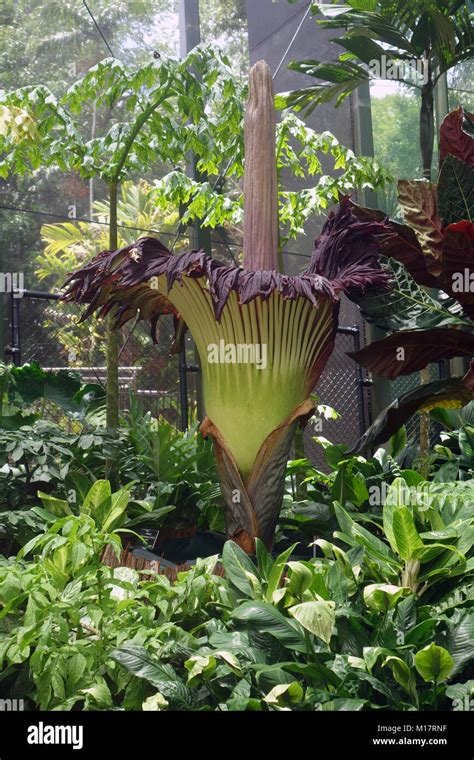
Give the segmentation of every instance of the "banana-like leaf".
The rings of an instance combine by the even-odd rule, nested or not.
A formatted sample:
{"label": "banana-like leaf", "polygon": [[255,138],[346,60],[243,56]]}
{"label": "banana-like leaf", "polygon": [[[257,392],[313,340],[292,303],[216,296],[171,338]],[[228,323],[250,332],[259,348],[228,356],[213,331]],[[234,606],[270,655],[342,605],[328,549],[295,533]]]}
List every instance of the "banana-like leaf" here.
{"label": "banana-like leaf", "polygon": [[289,68],[300,73],[328,82],[328,84],[318,84],[299,90],[278,94],[275,99],[275,104],[277,108],[291,107],[298,111],[304,110],[306,115],[310,114],[317,105],[335,100],[336,107],[349,95],[362,84],[369,81],[369,75],[364,67],[349,60],[325,63],[313,60],[290,63]]}
{"label": "banana-like leaf", "polygon": [[474,361],[465,377],[456,377],[427,384],[414,389],[394,400],[386,409],[382,411],[366,432],[357,442],[348,454],[360,453],[385,443],[416,411],[429,411],[434,408],[445,406],[449,408],[462,407],[474,398]]}
{"label": "banana-like leaf", "polygon": [[474,357],[474,332],[470,332],[446,328],[436,328],[428,330],[401,331],[385,338],[374,342],[356,352],[348,353],[350,357],[370,371],[388,378],[392,379],[421,370],[429,364],[444,359],[448,359],[458,356]]}

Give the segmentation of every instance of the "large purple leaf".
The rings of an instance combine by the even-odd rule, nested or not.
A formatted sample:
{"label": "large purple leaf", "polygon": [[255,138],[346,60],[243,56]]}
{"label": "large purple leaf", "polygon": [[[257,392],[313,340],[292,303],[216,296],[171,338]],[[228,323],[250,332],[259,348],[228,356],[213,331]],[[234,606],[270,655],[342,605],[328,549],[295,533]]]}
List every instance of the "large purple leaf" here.
{"label": "large purple leaf", "polygon": [[461,106],[447,115],[441,124],[440,133],[440,166],[442,165],[447,155],[452,155],[459,159],[470,166],[474,168],[474,114],[467,113]]}
{"label": "large purple leaf", "polygon": [[373,342],[359,351],[347,354],[353,359],[370,371],[384,376],[392,380],[402,375],[407,375],[422,369],[432,362],[459,356],[474,356],[474,333],[446,328],[437,328],[428,330],[401,331],[383,339]]}
{"label": "large purple leaf", "polygon": [[418,284],[430,287],[437,287],[436,277],[429,271],[429,267],[433,266],[436,272],[439,266],[433,256],[425,255],[413,229],[407,225],[398,223],[392,220],[387,220],[385,213],[375,209],[361,207],[351,202],[351,207],[354,213],[360,221],[385,221],[388,228],[388,233],[377,238],[381,253],[385,256],[396,260],[403,264]]}
{"label": "large purple leaf", "polygon": [[383,444],[402,427],[410,417],[418,411],[428,411],[434,408],[455,404],[461,407],[470,402],[474,397],[474,362],[472,362],[469,372],[463,377],[457,377],[441,380],[421,386],[395,399],[376,419],[367,431],[358,441],[348,454],[360,453]]}
{"label": "large purple leaf", "polygon": [[441,265],[440,287],[455,298],[461,303],[466,314],[474,320],[474,222],[462,221],[448,226],[445,231],[442,254]]}

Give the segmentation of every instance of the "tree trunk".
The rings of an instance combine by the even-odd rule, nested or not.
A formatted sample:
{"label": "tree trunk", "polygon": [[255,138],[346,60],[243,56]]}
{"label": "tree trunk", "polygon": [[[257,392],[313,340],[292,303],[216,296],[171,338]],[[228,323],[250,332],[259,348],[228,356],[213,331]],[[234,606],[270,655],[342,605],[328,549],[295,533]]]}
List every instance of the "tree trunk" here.
{"label": "tree trunk", "polygon": [[423,169],[423,177],[431,181],[431,170],[433,154],[434,136],[434,104],[432,74],[428,56],[426,62],[428,74],[428,79],[427,83],[423,85],[421,93],[420,126],[420,146]]}

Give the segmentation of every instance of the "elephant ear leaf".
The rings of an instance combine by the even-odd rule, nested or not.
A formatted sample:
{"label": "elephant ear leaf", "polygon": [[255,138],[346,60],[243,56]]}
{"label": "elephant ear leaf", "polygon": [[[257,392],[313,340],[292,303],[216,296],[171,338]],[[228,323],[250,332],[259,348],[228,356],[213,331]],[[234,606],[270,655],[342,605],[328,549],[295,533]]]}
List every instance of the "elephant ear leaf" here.
{"label": "elephant ear leaf", "polygon": [[463,378],[457,377],[446,380],[441,380],[421,386],[397,398],[384,410],[378,416],[366,432],[358,441],[348,454],[360,453],[385,443],[416,411],[428,411],[437,407],[459,408],[470,402],[474,397],[474,362],[471,362],[470,370]]}

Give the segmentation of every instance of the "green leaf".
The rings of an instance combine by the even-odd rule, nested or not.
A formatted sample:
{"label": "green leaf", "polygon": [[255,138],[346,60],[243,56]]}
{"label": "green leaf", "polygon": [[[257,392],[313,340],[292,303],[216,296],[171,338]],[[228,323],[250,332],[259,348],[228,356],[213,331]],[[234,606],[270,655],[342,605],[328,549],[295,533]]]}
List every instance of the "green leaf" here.
{"label": "green leaf", "polygon": [[244,623],[250,626],[260,633],[268,633],[285,646],[296,651],[306,651],[303,628],[295,622],[288,619],[271,604],[266,602],[246,602],[234,610],[232,614],[232,618],[239,623]]}
{"label": "green leaf", "polygon": [[292,681],[292,682],[275,686],[263,699],[269,704],[280,706],[291,705],[291,706],[300,704],[303,700],[304,696],[304,691],[300,683],[296,681]]}
{"label": "green leaf", "polygon": [[80,514],[91,515],[94,519],[103,505],[110,500],[111,494],[111,487],[109,481],[105,480],[96,480],[91,487],[80,509]]}
{"label": "green leaf", "polygon": [[311,586],[313,578],[313,574],[307,566],[301,562],[289,562],[288,565],[291,571],[287,588],[288,592],[292,595],[300,599],[305,591]]}
{"label": "green leaf", "polygon": [[217,666],[217,662],[214,656],[210,655],[202,656],[196,655],[185,661],[185,666],[188,671],[188,686],[194,686],[204,679],[204,681],[214,673]]}
{"label": "green leaf", "polygon": [[448,631],[446,641],[446,646],[454,662],[454,667],[453,674],[461,673],[463,669],[474,657],[474,649],[473,645],[474,637],[474,612],[471,608],[470,610],[465,610],[453,616],[448,623]]}
{"label": "green leaf", "polygon": [[386,332],[426,330],[437,327],[462,326],[466,327],[465,322],[458,313],[459,309],[453,301],[444,302],[434,294],[429,294],[426,289],[418,284],[403,265],[393,259],[385,259],[381,256],[381,261],[386,263],[393,274],[393,278],[389,281],[389,289],[383,290],[379,288],[368,288],[364,294],[354,294],[350,297],[359,307],[365,320]]}
{"label": "green leaf", "polygon": [[59,516],[69,515],[73,513],[72,512],[67,501],[68,500],[59,499],[48,494],[38,491],[37,495],[41,500],[43,505],[46,510],[54,515]]}
{"label": "green leaf", "polygon": [[416,702],[418,701],[416,686],[416,680],[411,668],[400,657],[391,655],[384,660],[382,667],[389,666],[396,682],[402,686],[409,695],[415,698]]}
{"label": "green leaf", "polygon": [[290,607],[288,611],[303,627],[321,639],[326,643],[329,644],[335,625],[335,606],[334,602],[326,601],[309,601]]}
{"label": "green leaf", "polygon": [[424,544],[421,540],[417,530],[410,510],[406,506],[393,510],[393,531],[397,552],[403,560],[408,561],[414,558],[418,552],[424,548]]}
{"label": "green leaf", "polygon": [[363,594],[366,605],[373,610],[385,613],[388,609],[393,609],[400,597],[409,593],[409,589],[405,587],[401,587],[390,584],[370,584],[364,588]]}
{"label": "green leaf", "polygon": [[455,711],[472,711],[474,707],[474,680],[470,680],[464,683],[452,684],[446,688],[446,696],[453,701],[453,705],[452,709]]}
{"label": "green leaf", "polygon": [[415,666],[417,671],[426,682],[433,681],[431,682],[439,683],[450,677],[454,667],[454,660],[446,649],[432,643],[415,654]]}
{"label": "green leaf", "polygon": [[222,560],[227,578],[231,584],[235,586],[238,590],[246,596],[253,598],[255,594],[261,587],[261,580],[258,572],[255,566],[247,554],[233,541],[227,541],[224,546]]}
{"label": "green leaf", "polygon": [[402,452],[406,445],[407,441],[406,429],[403,425],[390,439],[390,448],[392,457],[396,457]]}

